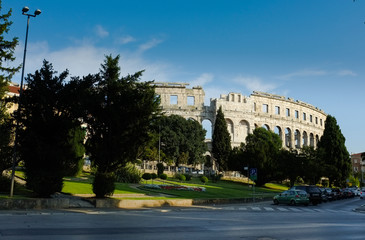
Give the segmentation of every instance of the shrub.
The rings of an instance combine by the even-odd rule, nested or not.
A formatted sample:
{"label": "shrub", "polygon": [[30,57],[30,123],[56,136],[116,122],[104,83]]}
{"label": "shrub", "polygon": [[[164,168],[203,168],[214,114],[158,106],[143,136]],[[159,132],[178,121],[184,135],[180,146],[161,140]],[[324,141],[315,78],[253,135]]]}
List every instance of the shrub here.
{"label": "shrub", "polygon": [[222,178],[222,174],[214,175],[215,174],[209,176],[209,177],[212,181],[212,182],[216,183],[217,182]]}
{"label": "shrub", "polygon": [[0,192],[9,192],[10,190],[11,179],[7,177],[0,175]]}
{"label": "shrub", "polygon": [[160,174],[159,177],[160,179],[165,180],[167,179],[167,174]]}
{"label": "shrub", "polygon": [[126,166],[116,171],[116,180],[117,182],[126,183],[139,183],[141,179],[141,172],[137,169],[135,165],[131,163],[127,163]]}
{"label": "shrub", "polygon": [[192,175],[188,174],[182,174],[185,176],[186,180],[186,181],[190,181],[192,179]]}
{"label": "shrub", "polygon": [[143,179],[147,181],[151,179],[152,177],[150,173],[144,173],[142,176]]}
{"label": "shrub", "polygon": [[115,178],[113,173],[96,173],[93,182],[93,191],[95,194],[97,198],[104,198],[104,197],[112,195],[115,189]]}
{"label": "shrub", "polygon": [[163,163],[158,163],[157,166],[157,174],[159,177],[162,173],[163,175],[164,170],[164,166]]}
{"label": "shrub", "polygon": [[205,184],[208,182],[208,178],[205,176],[201,176],[200,179],[201,182]]}
{"label": "shrub", "polygon": [[181,174],[180,174],[176,176],[177,179],[181,181],[185,181],[186,179],[185,175]]}

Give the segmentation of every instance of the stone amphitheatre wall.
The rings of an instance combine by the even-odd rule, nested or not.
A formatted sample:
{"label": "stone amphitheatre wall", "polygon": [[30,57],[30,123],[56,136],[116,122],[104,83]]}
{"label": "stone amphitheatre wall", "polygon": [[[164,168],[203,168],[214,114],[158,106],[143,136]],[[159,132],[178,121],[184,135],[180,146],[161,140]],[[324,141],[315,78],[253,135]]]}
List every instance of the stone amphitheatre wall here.
{"label": "stone amphitheatre wall", "polygon": [[164,112],[168,115],[179,115],[187,119],[194,119],[200,123],[206,120],[210,121],[213,129],[217,110],[221,106],[228,126],[228,130],[231,135],[232,146],[239,146],[241,142],[245,142],[246,135],[251,134],[256,127],[263,127],[276,133],[280,136],[283,141],[283,147],[290,148],[300,148],[304,146],[311,146],[316,147],[319,140],[323,133],[326,114],[321,110],[309,104],[296,100],[282,96],[260,92],[254,92],[248,97],[238,93],[230,93],[227,95],[222,95],[218,98],[210,99],[210,106],[204,106],[204,99],[205,95],[204,90],[200,87],[187,88],[185,83],[155,83],[156,89],[156,93],[161,97],[161,106]]}

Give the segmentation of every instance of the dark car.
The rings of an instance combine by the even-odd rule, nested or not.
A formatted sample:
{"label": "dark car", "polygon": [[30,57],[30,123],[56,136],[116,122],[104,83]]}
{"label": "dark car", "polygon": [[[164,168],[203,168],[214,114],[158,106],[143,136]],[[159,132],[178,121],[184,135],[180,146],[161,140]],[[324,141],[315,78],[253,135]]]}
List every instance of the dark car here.
{"label": "dark car", "polygon": [[322,202],[322,194],[318,187],[316,186],[295,186],[291,188],[294,190],[301,190],[307,192],[308,195],[309,193],[309,198],[310,202],[314,205],[316,205]]}

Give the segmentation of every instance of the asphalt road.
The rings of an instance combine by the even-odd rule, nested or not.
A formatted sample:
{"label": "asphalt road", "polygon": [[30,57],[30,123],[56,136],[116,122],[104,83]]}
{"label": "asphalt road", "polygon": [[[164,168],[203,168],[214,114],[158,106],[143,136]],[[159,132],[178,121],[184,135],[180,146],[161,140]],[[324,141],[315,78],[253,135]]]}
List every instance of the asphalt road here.
{"label": "asphalt road", "polygon": [[139,240],[146,239],[150,240],[185,239],[235,239],[254,240],[293,239],[365,239],[365,213],[354,212],[353,209],[365,204],[365,200],[357,198],[326,203],[315,206],[294,206],[282,205],[276,206],[269,202],[253,204],[243,204],[195,207],[191,208],[160,208],[136,210],[124,210],[76,209],[52,211],[48,210],[36,211],[0,211],[0,239],[41,239],[53,240],[66,239],[128,239]]}

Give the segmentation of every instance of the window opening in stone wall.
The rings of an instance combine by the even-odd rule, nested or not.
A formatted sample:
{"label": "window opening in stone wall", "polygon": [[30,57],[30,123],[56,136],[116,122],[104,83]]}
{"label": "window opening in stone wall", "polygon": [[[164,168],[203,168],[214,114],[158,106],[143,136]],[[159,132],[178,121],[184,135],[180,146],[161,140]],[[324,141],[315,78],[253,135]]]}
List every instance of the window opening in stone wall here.
{"label": "window opening in stone wall", "polygon": [[323,122],[322,124],[322,119],[320,119],[320,126],[322,126]]}
{"label": "window opening in stone wall", "polygon": [[262,109],[262,110],[264,113],[268,113],[269,112],[268,108],[268,104],[263,104]]}
{"label": "window opening in stone wall", "polygon": [[176,95],[170,95],[170,105],[177,105],[178,103],[178,96]]}
{"label": "window opening in stone wall", "polygon": [[313,117],[314,116],[310,115],[310,122],[313,122]]}
{"label": "window opening in stone wall", "polygon": [[294,132],[294,136],[295,146],[296,148],[300,148],[300,134],[299,130],[297,130]]}
{"label": "window opening in stone wall", "polygon": [[289,117],[290,117],[290,109],[288,108],[286,108],[286,116]]}
{"label": "window opening in stone wall", "polygon": [[295,118],[298,119],[299,119],[299,114],[298,110],[295,110]]}
{"label": "window opening in stone wall", "polygon": [[253,106],[253,111],[256,112],[256,103],[254,103]]}
{"label": "window opening in stone wall", "polygon": [[303,120],[306,121],[306,113],[303,112]]}
{"label": "window opening in stone wall", "polygon": [[279,106],[275,106],[275,113],[276,115],[280,115],[280,107]]}
{"label": "window opening in stone wall", "polygon": [[318,117],[315,117],[315,124],[318,124]]}
{"label": "window opening in stone wall", "polygon": [[291,143],[291,130],[288,128],[286,128],[285,131],[285,146],[289,148],[290,148],[292,144]]}
{"label": "window opening in stone wall", "polygon": [[188,96],[187,99],[187,105],[190,106],[194,106],[195,104],[195,97],[193,96]]}

